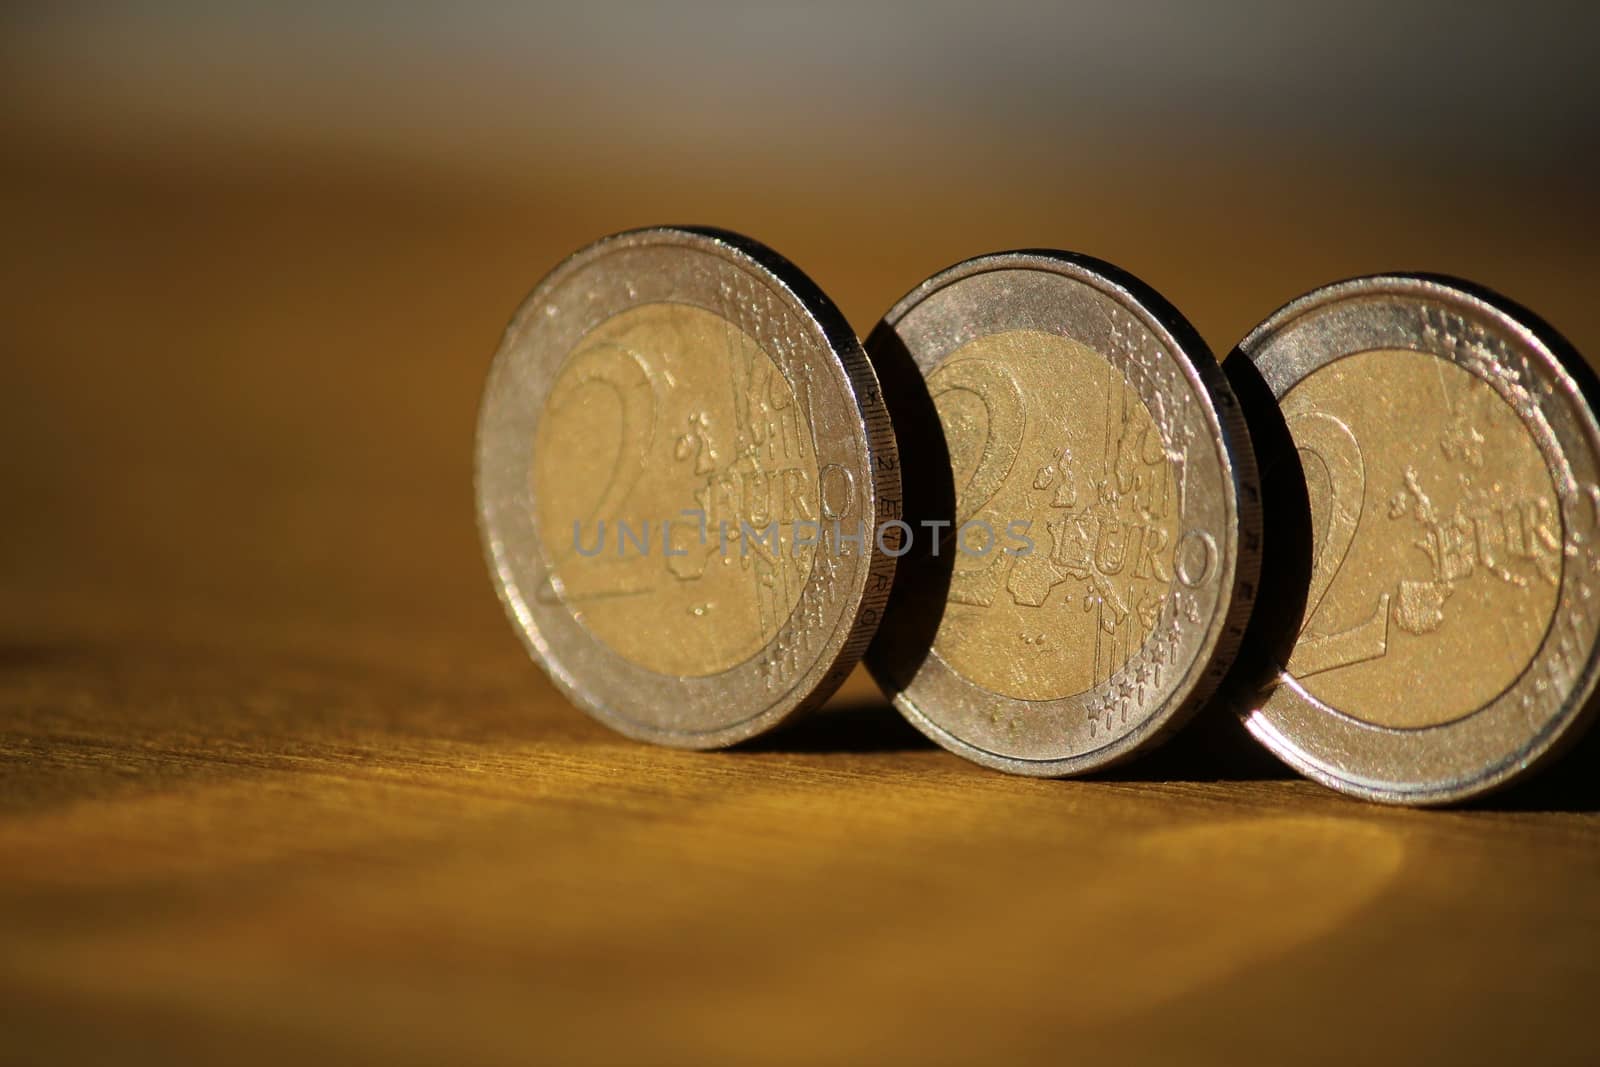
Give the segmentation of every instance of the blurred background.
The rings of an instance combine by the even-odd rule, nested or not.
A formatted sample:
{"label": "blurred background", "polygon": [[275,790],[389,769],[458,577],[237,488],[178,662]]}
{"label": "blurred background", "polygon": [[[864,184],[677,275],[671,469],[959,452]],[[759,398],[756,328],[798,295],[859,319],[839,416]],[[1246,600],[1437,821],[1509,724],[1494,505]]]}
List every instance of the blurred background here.
{"label": "blurred background", "polygon": [[[474,523],[472,440],[478,395],[502,329],[525,292],[567,252],[620,228],[687,221],[747,231],[807,269],[863,334],[903,292],[952,261],[1003,248],[1052,245],[1110,259],[1166,293],[1220,353],[1285,300],[1338,277],[1396,268],[1460,273],[1532,306],[1592,355],[1600,350],[1598,6],[1455,2],[789,3],[16,3],[0,11],[0,871],[0,1004],[11,1005],[5,1048],[36,1061],[120,1058],[262,1060],[358,1047],[377,1060],[521,1062],[541,1040],[571,1061],[638,1062],[638,1047],[677,1048],[681,1059],[816,1063],[819,1040],[878,1062],[1036,1053],[1170,1062],[1175,1048],[1218,1063],[1367,1057],[1375,1033],[1396,1057],[1484,1056],[1581,1063],[1594,988],[1592,818],[1380,812],[1295,780],[1205,783],[1139,770],[1113,782],[1039,783],[980,773],[891,725],[721,756],[692,756],[621,742],[563,703],[520,649],[484,575]],[[859,673],[844,701],[873,699]]]}
{"label": "blurred background", "polygon": [[292,639],[482,628],[509,651],[480,570],[471,525],[470,444],[477,391],[502,326],[525,291],[566,252],[615,229],[664,222],[702,222],[746,231],[785,252],[833,294],[861,332],[920,278],[965,256],[1013,246],[1060,246],[1113,260],[1166,292],[1220,352],[1287,298],[1339,276],[1398,267],[1456,272],[1505,290],[1597,350],[1595,165],[1600,156],[1594,5],[1177,3],[695,3],[672,4],[12,3],[0,16],[5,284],[0,299],[6,370],[0,445],[9,502],[3,579],[27,626],[175,628],[212,637],[216,607],[249,597],[254,621]]}

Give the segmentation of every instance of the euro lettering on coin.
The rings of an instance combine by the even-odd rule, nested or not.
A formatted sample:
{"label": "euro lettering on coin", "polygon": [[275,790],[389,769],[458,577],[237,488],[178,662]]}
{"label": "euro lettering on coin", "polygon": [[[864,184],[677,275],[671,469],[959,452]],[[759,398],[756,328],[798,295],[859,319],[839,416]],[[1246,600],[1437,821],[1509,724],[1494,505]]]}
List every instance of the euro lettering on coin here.
{"label": "euro lettering on coin", "polygon": [[1252,734],[1297,769],[1335,789],[1377,801],[1424,804],[1464,799],[1505,785],[1563,749],[1585,722],[1596,679],[1600,607],[1600,437],[1595,423],[1593,376],[1564,340],[1529,312],[1476,286],[1442,277],[1395,275],[1356,279],[1316,290],[1276,312],[1239,344],[1279,403],[1305,475],[1313,536],[1310,588],[1297,639],[1268,698],[1246,712]]}
{"label": "euro lettering on coin", "polygon": [[[1182,316],[1147,286],[1108,264],[1065,252],[1000,253],[966,261],[924,282],[892,309],[867,342],[875,363],[909,355],[926,379],[955,501],[942,557],[907,556],[884,629],[866,661],[876,679],[910,721],[942,746],[981,764],[1019,774],[1059,777],[1104,767],[1150,747],[1180,725],[1216,686],[1232,661],[1251,610],[1261,548],[1254,454],[1236,400],[1210,352]],[[901,438],[910,474],[914,444]]]}
{"label": "euro lettering on coin", "polygon": [[508,613],[531,653],[570,699],[608,726],[636,738],[682,747],[717,748],[759,734],[820,703],[847,676],[873,634],[890,588],[895,556],[876,549],[875,528],[898,515],[899,480],[894,439],[875,376],[846,321],[822,292],[788,262],[758,243],[721,231],[661,227],[615,235],[575,253],[540,283],[516,314],[492,366],[481,409],[477,447],[477,500],[486,555]]}

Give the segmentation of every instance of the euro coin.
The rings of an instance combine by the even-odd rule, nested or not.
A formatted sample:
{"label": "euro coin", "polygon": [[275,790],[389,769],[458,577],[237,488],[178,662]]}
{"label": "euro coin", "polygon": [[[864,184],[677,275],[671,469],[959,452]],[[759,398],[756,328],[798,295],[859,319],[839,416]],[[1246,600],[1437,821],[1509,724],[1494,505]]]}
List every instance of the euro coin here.
{"label": "euro coin", "polygon": [[570,699],[601,722],[634,738],[686,748],[717,748],[760,734],[821,703],[857,663],[881,616],[893,575],[898,529],[880,539],[879,526],[898,517],[899,479],[894,438],[874,373],[850,327],[829,299],[793,265],[760,244],[724,231],[658,227],[611,236],[572,255],[539,284],[514,316],[492,365],[480,410],[476,457],[478,512],[488,565],[511,621],[532,655]]}
{"label": "euro coin", "polygon": [[[969,259],[929,279],[896,304],[866,342],[870,355],[884,367],[907,358],[920,370],[933,416],[921,443],[902,436],[908,496],[914,551],[906,556],[883,632],[868,654],[867,667],[903,714],[939,745],[980,764],[1021,775],[1066,776],[1112,765],[1168,737],[1215,688],[1235,656],[1254,598],[1262,543],[1255,457],[1237,401],[1210,352],[1184,318],[1148,286],[1106,263],[1065,252],[1024,250]],[[942,470],[952,511],[941,518],[936,488],[911,507],[912,477]]]}
{"label": "euro coin", "polygon": [[1595,378],[1566,342],[1542,321],[1504,298],[1464,282],[1431,275],[1363,277],[1318,289],[1278,310],[1239,344],[1279,404],[1303,473],[1312,534],[1309,588],[1289,652],[1266,699],[1244,709],[1248,730],[1293,767],[1334,789],[1376,801],[1429,805],[1476,796],[1511,782],[1560,752],[1585,723],[1596,678],[1600,606],[1600,441],[1594,412]]}

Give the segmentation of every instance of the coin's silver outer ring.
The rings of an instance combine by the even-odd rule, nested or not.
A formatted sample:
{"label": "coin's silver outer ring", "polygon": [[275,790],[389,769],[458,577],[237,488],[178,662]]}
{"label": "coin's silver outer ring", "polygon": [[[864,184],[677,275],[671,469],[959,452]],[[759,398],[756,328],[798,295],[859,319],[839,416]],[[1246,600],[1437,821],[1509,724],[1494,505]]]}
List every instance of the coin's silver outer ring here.
{"label": "coin's silver outer ring", "polygon": [[[1192,325],[1158,292],[1118,267],[1086,255],[1050,249],[1025,249],[979,256],[957,264],[925,280],[893,306],[876,329],[894,331],[926,377],[949,352],[926,352],[900,335],[899,328],[914,310],[947,289],[983,275],[1014,271],[1042,272],[1088,288],[1134,317],[1178,368],[1205,433],[1195,446],[1206,449],[1213,462],[1211,482],[1197,491],[1210,494],[1218,532],[1216,570],[1204,583],[1215,597],[1203,625],[1184,632],[1179,656],[1186,668],[1128,730],[1092,749],[1061,757],[1029,758],[996,752],[966,741],[941,724],[939,706],[948,695],[967,703],[979,700],[1026,715],[1038,709],[1076,714],[1085,693],[1045,702],[1020,700],[986,690],[963,678],[931,652],[909,682],[901,681],[911,670],[874,650],[865,665],[904,717],[938,745],[977,764],[1008,773],[1034,777],[1067,777],[1105,769],[1159,745],[1189,720],[1217,688],[1238,653],[1255,598],[1261,563],[1261,501],[1256,459],[1243,412],[1216,359]],[[993,332],[973,327],[971,338]]]}
{"label": "coin's silver outer ring", "polygon": [[[695,304],[726,317],[729,309],[713,297],[719,271],[732,270],[800,325],[804,336],[777,342],[763,333],[764,319],[753,307],[741,310],[743,328],[777,362],[799,397],[791,361],[809,369],[811,430],[819,466],[830,456],[848,464],[854,478],[848,513],[868,526],[899,516],[900,479],[894,437],[875,374],[849,324],[831,300],[795,266],[763,244],[737,234],[707,227],[657,227],[614,234],[577,251],[552,270],[518,308],[496,355],[479,409],[475,479],[480,534],[490,572],[507,614],[529,653],[570,701],[610,728],[637,740],[690,749],[717,749],[760,735],[817,707],[847,678],[876,631],[893,577],[895,557],[879,551],[844,557],[837,579],[819,565],[825,554],[818,549],[806,588],[829,594],[816,623],[802,627],[797,618],[807,607],[805,595],[777,636],[752,657],[716,675],[680,678],[652,672],[616,653],[583,627],[559,598],[535,596],[551,575],[539,541],[530,478],[533,444],[544,393],[575,344],[603,321],[631,307],[666,300]],[[777,657],[779,640],[804,642],[774,687],[763,658]],[[563,345],[540,344],[546,323],[571,319]],[[600,269],[631,261],[653,267],[621,278]]]}
{"label": "coin's silver outer ring", "polygon": [[[1594,414],[1600,388],[1586,363],[1560,334],[1532,313],[1504,297],[1468,282],[1440,275],[1398,272],[1350,279],[1319,288],[1281,307],[1240,341],[1237,351],[1252,360],[1277,399],[1318,369],[1355,352],[1386,348],[1415,349],[1447,359],[1495,385],[1480,366],[1465,362],[1449,346],[1430,343],[1418,328],[1426,308],[1452,313],[1517,349],[1525,361],[1523,375],[1533,379],[1535,407],[1530,414],[1508,399],[1525,423],[1537,416],[1530,432],[1544,455],[1561,501],[1565,558],[1555,617],[1527,670],[1493,701],[1462,719],[1431,727],[1395,729],[1359,721],[1315,699],[1278,665],[1277,682],[1261,701],[1239,711],[1250,733],[1294,769],[1332,789],[1370,801],[1417,806],[1448,804],[1488,794],[1544,765],[1572,744],[1594,716],[1594,692],[1600,673],[1600,602],[1584,611],[1595,591],[1584,592],[1583,567],[1600,571],[1600,496],[1589,496],[1600,477],[1600,430]],[[1554,660],[1562,638],[1572,642],[1579,658]],[[1544,680],[1558,669],[1567,681],[1559,693]]]}

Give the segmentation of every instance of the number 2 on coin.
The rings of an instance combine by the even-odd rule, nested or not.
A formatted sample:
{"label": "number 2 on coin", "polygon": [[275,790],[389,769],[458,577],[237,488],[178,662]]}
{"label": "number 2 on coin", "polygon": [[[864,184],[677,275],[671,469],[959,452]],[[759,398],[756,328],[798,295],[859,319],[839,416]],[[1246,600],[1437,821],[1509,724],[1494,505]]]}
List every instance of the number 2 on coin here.
{"label": "number 2 on coin", "polygon": [[1311,582],[1304,616],[1306,623],[1286,667],[1290,676],[1301,678],[1383,656],[1386,652],[1390,594],[1380,594],[1375,611],[1361,623],[1333,633],[1317,633],[1309,627],[1349,555],[1362,512],[1366,486],[1364,461],[1354,434],[1342,421],[1324,412],[1290,414],[1286,421],[1300,454],[1317,458],[1328,473],[1330,498],[1325,530],[1316,547]]}
{"label": "number 2 on coin", "polygon": [[[978,461],[964,485],[957,487],[957,511],[954,530],[980,515],[1001,489],[1016,462],[1026,416],[1026,402],[1014,375],[1003,364],[968,358],[944,365],[928,379],[935,402],[954,391],[968,392],[982,404],[985,414],[981,446],[977,448]],[[953,602],[988,608],[996,597],[1015,558],[1003,553],[994,553],[975,568],[958,568],[952,577],[950,597]],[[953,448],[972,447],[974,442],[951,443]]]}

